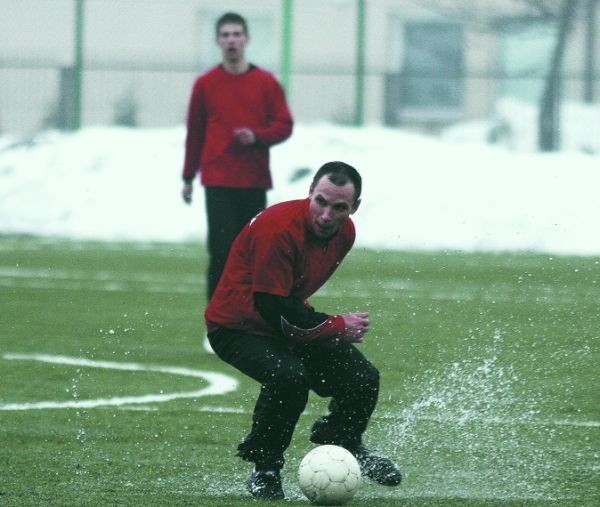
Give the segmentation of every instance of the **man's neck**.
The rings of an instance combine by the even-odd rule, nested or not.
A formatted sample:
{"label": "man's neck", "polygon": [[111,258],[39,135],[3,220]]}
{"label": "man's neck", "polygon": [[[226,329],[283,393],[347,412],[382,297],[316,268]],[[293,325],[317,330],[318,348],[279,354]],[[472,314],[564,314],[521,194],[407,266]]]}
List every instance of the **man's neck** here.
{"label": "man's neck", "polygon": [[250,64],[244,59],[237,61],[230,61],[226,60],[222,62],[222,66],[228,73],[233,74],[242,74],[248,71]]}

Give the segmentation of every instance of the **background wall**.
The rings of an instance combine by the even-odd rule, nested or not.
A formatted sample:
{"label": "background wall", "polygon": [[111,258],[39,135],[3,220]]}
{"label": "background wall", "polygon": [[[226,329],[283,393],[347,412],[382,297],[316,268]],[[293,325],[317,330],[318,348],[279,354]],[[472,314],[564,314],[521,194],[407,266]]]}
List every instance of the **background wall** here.
{"label": "background wall", "polygon": [[[24,134],[51,127],[68,128],[73,95],[76,40],[76,2],[83,4],[83,64],[81,77],[81,124],[117,124],[156,127],[183,123],[193,78],[219,61],[220,55],[214,43],[214,19],[227,10],[238,11],[249,19],[251,42],[248,49],[249,59],[281,76],[285,6],[292,7],[291,64],[287,94],[296,119],[301,122],[382,123],[432,131],[457,122],[486,118],[493,115],[499,100],[507,96],[537,104],[543,90],[557,36],[558,19],[526,9],[524,0],[390,0],[364,1],[364,70],[359,69],[358,24],[361,0],[250,0],[240,1],[216,0],[45,0],[0,0],[0,132]],[[597,102],[600,91],[598,72],[600,41],[589,36],[590,5],[597,0],[582,0],[567,42],[561,95],[565,100]],[[561,0],[543,2],[549,12],[560,13]],[[592,94],[584,94],[585,80],[592,83]]]}

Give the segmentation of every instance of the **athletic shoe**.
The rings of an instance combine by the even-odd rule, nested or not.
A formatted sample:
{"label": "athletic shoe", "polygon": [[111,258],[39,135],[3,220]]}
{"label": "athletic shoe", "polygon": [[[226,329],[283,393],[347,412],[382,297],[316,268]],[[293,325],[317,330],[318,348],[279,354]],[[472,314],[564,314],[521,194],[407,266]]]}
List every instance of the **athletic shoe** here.
{"label": "athletic shoe", "polygon": [[283,500],[285,496],[282,488],[282,484],[279,471],[277,470],[253,470],[247,482],[247,489],[254,498],[266,500]]}
{"label": "athletic shoe", "polygon": [[399,469],[390,459],[376,454],[363,445],[361,445],[353,449],[349,449],[351,453],[355,456],[360,466],[363,475],[382,485],[389,486],[395,486],[399,485],[402,479],[402,475]]}
{"label": "athletic shoe", "polygon": [[209,340],[207,336],[205,334],[203,341],[203,347],[206,353],[213,354],[215,354],[214,350],[213,350]]}

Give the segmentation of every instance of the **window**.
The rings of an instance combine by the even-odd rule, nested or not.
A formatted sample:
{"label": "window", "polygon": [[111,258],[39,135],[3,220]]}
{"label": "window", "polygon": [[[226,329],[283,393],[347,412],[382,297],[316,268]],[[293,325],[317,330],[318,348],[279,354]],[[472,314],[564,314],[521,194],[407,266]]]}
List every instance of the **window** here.
{"label": "window", "polygon": [[463,52],[463,33],[461,25],[454,23],[432,22],[411,22],[404,25],[404,49],[402,71],[397,78],[398,94],[397,113],[400,121],[410,118],[417,120],[422,119],[441,120],[455,117],[462,110],[464,73]]}

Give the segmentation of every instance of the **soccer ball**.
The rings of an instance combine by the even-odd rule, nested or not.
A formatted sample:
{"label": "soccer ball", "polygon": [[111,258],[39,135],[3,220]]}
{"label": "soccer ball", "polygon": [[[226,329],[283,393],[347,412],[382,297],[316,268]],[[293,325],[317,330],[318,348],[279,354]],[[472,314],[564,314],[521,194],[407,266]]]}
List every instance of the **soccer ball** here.
{"label": "soccer ball", "polygon": [[321,445],[308,452],[299,464],[298,477],[300,487],[305,496],[313,503],[319,505],[343,505],[352,499],[358,490],[361,480],[361,474],[360,467],[355,457],[348,451],[341,447],[333,445]]}

